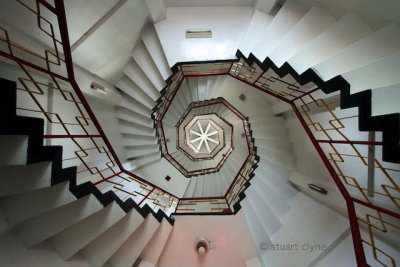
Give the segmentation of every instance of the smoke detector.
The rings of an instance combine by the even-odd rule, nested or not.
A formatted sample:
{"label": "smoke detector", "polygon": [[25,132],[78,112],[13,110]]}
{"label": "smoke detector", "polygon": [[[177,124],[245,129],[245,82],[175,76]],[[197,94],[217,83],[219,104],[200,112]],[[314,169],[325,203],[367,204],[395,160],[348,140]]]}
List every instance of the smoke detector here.
{"label": "smoke detector", "polygon": [[195,242],[194,246],[196,251],[199,255],[204,255],[210,248],[210,241],[204,238],[198,238]]}

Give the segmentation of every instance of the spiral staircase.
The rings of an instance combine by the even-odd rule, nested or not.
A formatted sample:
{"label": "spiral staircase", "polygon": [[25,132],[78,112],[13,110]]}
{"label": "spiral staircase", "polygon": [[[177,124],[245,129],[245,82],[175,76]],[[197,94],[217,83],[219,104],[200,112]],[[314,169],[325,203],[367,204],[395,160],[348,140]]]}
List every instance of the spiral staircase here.
{"label": "spiral staircase", "polygon": [[[95,93],[80,90],[75,80],[62,0],[55,0],[54,4],[39,0],[4,3],[1,22],[1,86],[0,139],[2,154],[0,158],[0,266],[231,266],[219,261],[182,262],[168,258],[180,239],[174,224],[191,215],[202,216],[244,217],[253,243],[251,256],[243,259],[236,266],[397,266],[399,259],[399,165],[400,161],[398,96],[400,61],[400,25],[393,22],[373,29],[367,21],[350,12],[342,16],[331,14],[327,8],[291,1],[275,6],[274,17],[261,9],[254,11],[233,57],[208,60],[181,55],[168,37],[168,30],[159,22],[145,24],[112,93],[120,97],[111,110],[118,127],[109,130],[101,107],[90,106],[85,99]],[[17,43],[28,40],[4,12],[18,12],[16,7],[29,10],[39,22],[40,29],[52,37],[57,51],[62,48],[63,57],[51,50],[53,43],[46,42],[24,49]],[[200,125],[199,119],[207,121],[191,132],[208,132],[212,120],[214,132],[221,132],[221,151],[214,154],[192,136],[187,125]],[[369,166],[375,168],[375,188],[369,188],[365,177],[370,170]],[[296,245],[324,245],[323,249],[292,249]],[[310,189],[309,183],[329,190],[325,196]],[[60,28],[59,34],[54,34],[38,18]],[[369,147],[376,147],[376,156],[368,157]],[[31,51],[46,49],[43,58]],[[75,76],[86,71],[75,65]],[[368,131],[375,131],[375,140],[368,139]],[[55,103],[46,102],[52,90]],[[330,182],[316,176],[328,175]],[[201,153],[205,152],[206,158],[197,158]],[[75,113],[65,102],[80,112]],[[121,143],[122,150],[113,151]]]}

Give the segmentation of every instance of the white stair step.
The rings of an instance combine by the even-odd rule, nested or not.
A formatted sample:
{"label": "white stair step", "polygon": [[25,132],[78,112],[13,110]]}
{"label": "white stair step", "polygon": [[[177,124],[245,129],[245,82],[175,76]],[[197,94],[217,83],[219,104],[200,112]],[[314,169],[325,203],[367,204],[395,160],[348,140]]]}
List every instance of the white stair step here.
{"label": "white stair step", "polygon": [[266,106],[262,107],[254,107],[254,109],[252,109],[246,112],[244,115],[248,117],[259,117],[263,115],[268,117],[269,118],[273,114],[272,111],[271,104],[264,102]]}
{"label": "white stair step", "polygon": [[352,94],[366,90],[378,88],[391,86],[400,83],[400,78],[399,74],[400,66],[400,51],[398,53],[391,55],[371,64],[352,71],[342,75],[350,85],[350,91]]}
{"label": "white stair step", "polygon": [[187,108],[189,104],[193,101],[192,97],[192,93],[189,87],[187,80],[185,79],[182,83],[180,89],[178,90],[181,90],[184,96],[185,101],[185,107]]}
{"label": "white stair step", "polygon": [[246,266],[247,267],[261,267],[263,266],[260,259],[257,257],[253,257],[255,258],[250,259],[245,262]]}
{"label": "white stair step", "polygon": [[290,208],[290,206],[284,197],[276,192],[273,188],[270,188],[267,184],[263,182],[263,178],[255,176],[251,181],[251,183],[253,187],[258,193],[265,203],[268,203],[269,206],[274,213],[279,218],[285,214]]}
{"label": "white stair step", "polygon": [[336,20],[327,12],[323,9],[318,7],[312,7],[307,13],[285,37],[278,43],[276,47],[269,55],[270,59],[279,67],[280,67],[287,61],[308,44],[312,40],[318,35],[332,25]]}
{"label": "white stair step", "polygon": [[278,157],[276,157],[272,155],[264,154],[262,155],[258,154],[259,157],[260,155],[260,159],[259,166],[263,164],[263,166],[267,167],[274,171],[274,172],[279,173],[289,174],[293,166],[293,164],[289,164],[285,162],[281,162]]}
{"label": "white stair step", "polygon": [[279,127],[269,128],[267,127],[265,128],[251,129],[253,138],[256,140],[259,138],[264,139],[274,139],[282,141],[288,140],[288,134],[286,129]]}
{"label": "white stair step", "polygon": [[196,187],[197,179],[199,178],[195,177],[192,177],[191,176],[190,181],[188,185],[184,194],[183,198],[189,198],[193,197],[195,188]]}
{"label": "white stair step", "polygon": [[274,151],[282,153],[289,153],[291,152],[292,144],[286,141],[278,140],[270,138],[257,138],[254,143],[256,147],[265,148],[267,148]]}
{"label": "white stair step", "polygon": [[146,127],[153,128],[153,122],[151,119],[140,114],[124,108],[118,108],[116,113],[116,117],[119,119],[127,121],[134,123],[139,124]]}
{"label": "white stair step", "polygon": [[156,137],[147,136],[131,135],[122,135],[124,136],[123,141],[123,145],[127,147],[132,146],[153,145],[158,143],[158,138]]}
{"label": "white stair step", "polygon": [[126,134],[131,134],[149,136],[155,136],[155,129],[146,127],[135,123],[124,121],[119,121],[119,124],[120,132]]}
{"label": "white stair step", "polygon": [[283,125],[285,121],[285,119],[281,117],[277,117],[272,114],[268,115],[264,113],[253,116],[249,116],[249,121],[252,127],[260,125],[264,125],[267,124],[272,126],[273,125]]}
{"label": "white stair step", "polygon": [[188,91],[189,90],[182,90],[185,89],[181,87],[178,95],[180,104],[181,104],[182,108],[183,108],[182,113],[187,109],[189,104],[191,103],[189,98],[189,100],[188,101],[188,97],[191,97],[186,95]]}
{"label": "white stair step", "polygon": [[291,186],[288,182],[289,178],[288,174],[284,173],[278,173],[280,174],[273,173],[266,165],[267,169],[265,169],[260,163],[258,167],[255,171],[254,170],[255,175],[263,180],[263,182],[272,188],[279,194],[281,194],[284,198],[289,199],[296,195],[298,191]]}
{"label": "white stair step", "polygon": [[64,182],[53,186],[40,189],[6,197],[3,197],[0,202],[0,206],[8,224],[16,224],[25,220],[36,216],[45,212],[67,204],[76,200],[75,196],[69,191],[69,182]]}
{"label": "white stair step", "polygon": [[123,217],[120,221],[116,223],[101,235],[86,246],[80,252],[89,263],[92,266],[103,266],[106,262],[137,229],[142,223],[143,223],[144,219],[141,214],[134,209],[133,209]]}
{"label": "white stair step", "polygon": [[216,196],[224,196],[224,195],[226,192],[225,187],[221,173],[218,173],[222,170],[220,168],[220,171],[216,173],[214,173],[214,175],[213,179],[215,179],[215,186],[212,186],[212,188],[214,191],[213,195]]}
{"label": "white stair step", "polygon": [[135,169],[139,168],[143,166],[154,162],[159,160],[161,157],[161,153],[159,152],[155,152],[157,153],[154,153],[136,158],[133,160],[128,161],[128,163],[126,166],[127,170],[131,171]]}
{"label": "white stair step", "polygon": [[285,153],[285,154],[280,153],[272,150],[260,147],[259,147],[257,151],[257,155],[264,158],[270,159],[271,161],[278,162],[283,165],[288,166],[292,166],[295,164],[295,160],[293,156],[289,154],[289,155]]}
{"label": "white stair step", "polygon": [[51,186],[51,176],[52,162],[41,162],[33,164],[25,165],[16,165],[4,166],[0,167],[0,196],[8,196],[14,194]]}
{"label": "white stair step", "polygon": [[249,201],[247,197],[243,200],[242,200],[240,204],[245,215],[248,227],[251,233],[257,248],[259,255],[262,255],[266,253],[266,250],[261,249],[261,244],[271,244],[271,242],[270,238],[264,229],[263,225],[257,215],[251,204],[250,205]]}
{"label": "white stair step", "polygon": [[400,51],[400,26],[394,23],[390,23],[368,36],[339,51],[326,60],[313,67],[321,78],[326,81],[338,75],[343,74],[372,63],[397,52]]}
{"label": "white stair step", "polygon": [[150,118],[151,116],[152,111],[148,108],[139,102],[129,97],[124,97],[120,105],[122,107],[132,111],[140,114],[146,117]]}
{"label": "white stair step", "polygon": [[46,241],[38,245],[33,249],[29,249],[24,246],[13,233],[9,233],[9,234],[1,236],[0,241],[0,249],[1,253],[0,262],[0,266],[55,266],[60,267],[64,266],[66,267],[70,266],[77,267],[89,267],[88,263],[78,254],[73,257],[67,262],[60,258],[60,257],[51,247]]}
{"label": "white stair step", "polygon": [[64,206],[54,209],[38,216],[25,221],[16,228],[15,231],[20,240],[28,247],[35,245],[49,238],[86,218],[102,209],[103,207],[99,201],[91,194],[90,194]]}
{"label": "white stair step", "polygon": [[366,36],[372,33],[368,26],[358,17],[350,13],[340,19],[317,37],[287,62],[300,74],[319,63],[325,60],[338,51]]}
{"label": "white stair step", "polygon": [[267,203],[265,203],[254,187],[250,186],[246,191],[246,196],[251,204],[262,225],[268,236],[272,236],[275,233],[280,229],[282,225],[280,220]]}
{"label": "white stair step", "polygon": [[149,154],[158,152],[159,150],[159,145],[157,144],[155,145],[153,145],[139,146],[127,148],[125,149],[127,158],[130,158],[142,156]]}
{"label": "white stair step", "polygon": [[126,75],[151,98],[155,101],[160,97],[160,93],[158,91],[137,64],[136,62],[132,61],[124,68],[123,72]]}
{"label": "white stair step", "polygon": [[[216,81],[215,77],[218,77],[216,76],[208,76],[207,79],[207,89],[205,97],[206,100],[209,100],[210,98],[211,92],[213,91]],[[211,109],[214,106],[210,106]]]}
{"label": "white stair step", "polygon": [[164,219],[161,223],[157,230],[141,254],[140,258],[145,261],[149,262],[155,265],[157,265],[158,260],[163,252],[165,246],[167,242],[173,227],[168,221]]}
{"label": "white stair step", "polygon": [[252,49],[252,53],[262,62],[285,36],[299,21],[306,13],[306,9],[299,4],[293,1],[287,1],[284,5],[274,18],[265,31],[261,35],[257,43]]}
{"label": "white stair step", "polygon": [[166,120],[173,123],[174,126],[177,123],[181,116],[181,113],[172,105],[175,103],[172,103],[168,109],[167,112],[164,117],[163,120]]}
{"label": "white stair step", "polygon": [[223,84],[228,76],[226,75],[220,75],[216,76],[211,76],[208,78],[212,80],[211,86],[208,91],[207,99],[211,99],[219,97],[221,95],[221,91],[223,87]]}
{"label": "white stair step", "polygon": [[224,195],[227,190],[228,190],[230,185],[232,181],[229,180],[225,173],[226,173],[225,168],[226,168],[225,165],[220,169],[219,175],[220,173],[221,185],[221,189]]}
{"label": "white stair step", "polygon": [[189,87],[191,92],[192,98],[192,102],[196,102],[199,101],[198,83],[198,79],[195,77],[191,77],[193,78],[187,78],[188,84]]}
{"label": "white stair step", "polygon": [[273,19],[274,18],[270,15],[266,14],[255,9],[252,19],[240,44],[239,45],[239,50],[247,57],[248,57],[253,47],[261,37],[263,35],[259,34],[264,32]]}
{"label": "white stair step", "polygon": [[117,222],[126,214],[115,201],[96,213],[70,227],[54,236],[49,239],[49,241],[52,246],[63,259],[68,259],[79,251]]}
{"label": "white stair step", "polygon": [[201,77],[197,77],[198,83],[198,89],[197,87],[198,93],[199,101],[204,101],[206,97],[207,91],[207,76],[199,76]]}
{"label": "white stair step", "polygon": [[122,245],[113,255],[107,262],[111,266],[127,267],[131,267],[139,257],[143,250],[151,239],[156,231],[160,224],[150,213],[145,220],[140,226]]}
{"label": "white stair step", "polygon": [[148,108],[148,109],[152,109],[155,106],[156,102],[150,97],[140,88],[129,78],[125,76],[114,85],[117,87],[125,93]]}
{"label": "white stair step", "polygon": [[400,107],[399,109],[398,99],[400,99],[400,84],[398,84],[393,86],[380,88],[376,89],[372,91],[372,115],[375,116],[394,113],[400,113]]}
{"label": "white stair step", "polygon": [[184,98],[183,92],[179,90],[177,94],[176,94],[174,99],[169,109],[171,110],[175,110],[179,117],[180,119],[180,117],[186,109],[185,102],[185,101],[181,99]]}
{"label": "white stair step", "polygon": [[167,80],[172,73],[167,61],[165,54],[163,50],[162,46],[155,29],[152,24],[148,24],[148,25],[144,27],[141,33],[141,38],[148,51],[157,67],[164,80]]}
{"label": "white stair step", "polygon": [[301,247],[297,249],[276,251],[270,250],[263,257],[266,266],[292,266],[294,263],[299,266],[309,266],[314,261],[329,251],[330,247],[345,234],[349,227],[347,219],[325,206],[320,204],[314,200],[309,198],[300,192],[296,197],[295,205],[290,210],[283,218],[283,226],[272,238],[273,242],[279,244],[297,244],[302,247],[305,244],[325,246],[323,248],[308,250]]}
{"label": "white stair step", "polygon": [[213,193],[213,191],[211,189],[211,178],[212,178],[210,174],[206,174],[204,177],[203,189],[203,193],[202,196],[205,197],[209,197],[214,196]]}
{"label": "white stair step", "polygon": [[27,162],[28,138],[28,136],[22,135],[0,135],[0,145],[1,151],[7,151],[7,153],[3,153],[0,157],[0,166],[13,165],[25,165]]}
{"label": "white stair step", "polygon": [[158,91],[161,91],[166,85],[165,81],[158,70],[157,66],[154,62],[150,54],[147,49],[144,45],[143,42],[139,42],[133,50],[131,55],[138,65],[146,75],[151,82]]}
{"label": "white stair step", "polygon": [[235,177],[236,177],[237,171],[236,172],[234,171],[236,168],[231,169],[233,168],[226,162],[225,162],[224,166],[226,166],[223,172],[222,173],[224,177],[224,179],[228,185],[228,188],[231,185]]}
{"label": "white stair step", "polygon": [[197,175],[197,180],[193,195],[193,197],[201,197],[203,194],[204,179],[204,175],[199,175],[198,177]]}
{"label": "white stair step", "polygon": [[269,159],[261,157],[260,158],[260,162],[259,160],[257,171],[259,168],[263,169],[267,169],[268,171],[268,173],[274,174],[278,177],[280,177],[280,179],[288,181],[291,171],[291,169],[286,168],[281,165],[274,162]]}

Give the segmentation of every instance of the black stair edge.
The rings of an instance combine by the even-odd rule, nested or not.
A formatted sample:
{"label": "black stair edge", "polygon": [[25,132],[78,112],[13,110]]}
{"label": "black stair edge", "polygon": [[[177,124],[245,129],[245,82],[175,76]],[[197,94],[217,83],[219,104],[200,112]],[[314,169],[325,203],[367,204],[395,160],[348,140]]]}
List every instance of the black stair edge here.
{"label": "black stair edge", "polygon": [[324,82],[314,70],[310,68],[302,74],[298,74],[287,61],[281,67],[277,67],[272,60],[268,57],[262,62],[251,53],[247,59],[240,50],[237,50],[236,55],[239,59],[243,59],[249,66],[256,64],[264,71],[271,69],[282,78],[289,73],[301,86],[313,81],[324,93],[328,94],[336,91],[340,91],[340,107],[344,109],[357,107],[359,111],[359,131],[378,131],[382,132],[383,149],[382,154],[382,160],[387,162],[396,163],[400,163],[400,113],[396,113],[377,116],[372,116],[372,93],[370,89],[358,93],[350,94],[350,84],[340,75]]}
{"label": "black stair edge", "polygon": [[24,135],[28,136],[27,164],[31,164],[48,161],[52,163],[51,176],[51,186],[68,181],[69,183],[69,189],[77,199],[81,198],[92,193],[104,207],[114,201],[127,213],[134,208],[145,218],[151,213],[160,223],[164,217],[171,225],[174,225],[174,219],[169,217],[160,209],[156,214],[147,204],[140,208],[131,198],[123,202],[112,190],[103,193],[91,182],[86,182],[79,185],[76,184],[76,167],[62,168],[62,162],[63,146],[47,146],[43,145],[44,123],[44,119],[32,117],[16,116],[17,87],[15,82],[0,78],[0,87],[2,91],[2,96],[0,99],[0,135]]}

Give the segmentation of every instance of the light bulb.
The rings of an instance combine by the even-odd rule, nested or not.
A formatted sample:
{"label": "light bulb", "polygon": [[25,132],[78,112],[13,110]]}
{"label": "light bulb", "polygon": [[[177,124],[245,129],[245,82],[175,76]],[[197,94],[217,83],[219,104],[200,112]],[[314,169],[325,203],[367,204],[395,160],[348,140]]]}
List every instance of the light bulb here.
{"label": "light bulb", "polygon": [[206,251],[205,247],[201,246],[198,248],[198,253],[200,254],[204,254]]}

